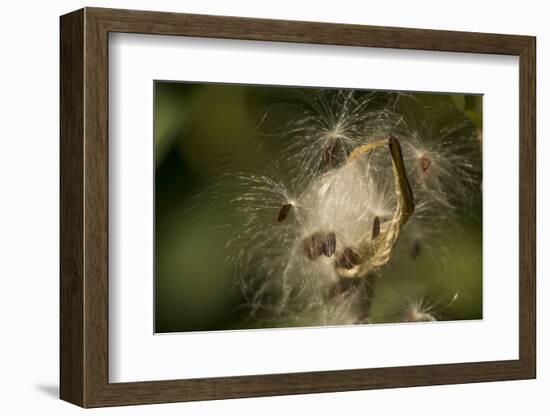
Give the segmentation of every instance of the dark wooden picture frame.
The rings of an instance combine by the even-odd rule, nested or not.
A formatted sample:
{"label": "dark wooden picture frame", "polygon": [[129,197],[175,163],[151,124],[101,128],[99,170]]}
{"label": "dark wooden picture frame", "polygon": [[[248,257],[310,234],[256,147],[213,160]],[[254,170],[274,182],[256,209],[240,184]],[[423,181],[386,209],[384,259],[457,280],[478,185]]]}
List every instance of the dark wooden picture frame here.
{"label": "dark wooden picture frame", "polygon": [[[91,8],[86,8],[62,16],[60,22],[61,108],[60,255],[60,395],[62,399],[83,407],[91,407],[341,391],[536,378],[535,273],[536,230],[535,123],[536,90],[535,85],[536,42],[535,37],[320,23]],[[520,174],[519,331],[519,360],[514,360],[281,374],[109,384],[108,372],[108,127],[108,34],[116,32],[286,42],[511,55],[519,57],[520,74],[519,133]]]}

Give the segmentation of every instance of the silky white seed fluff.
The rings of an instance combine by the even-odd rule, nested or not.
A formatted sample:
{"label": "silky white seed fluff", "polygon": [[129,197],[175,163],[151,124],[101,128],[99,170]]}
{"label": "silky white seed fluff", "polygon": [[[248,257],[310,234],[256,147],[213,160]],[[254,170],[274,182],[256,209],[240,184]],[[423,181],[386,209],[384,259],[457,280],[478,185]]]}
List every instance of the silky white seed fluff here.
{"label": "silky white seed fluff", "polygon": [[[268,325],[273,326],[351,324],[368,322],[365,306],[370,300],[366,290],[351,290],[344,296],[330,294],[342,279],[335,271],[335,259],[347,248],[353,248],[373,236],[376,220],[382,225],[391,219],[398,201],[388,146],[381,146],[353,161],[346,161],[349,154],[359,146],[392,136],[401,142],[405,167],[414,198],[415,210],[409,221],[402,229],[400,239],[409,244],[406,262],[420,254],[434,233],[452,226],[454,212],[464,201],[480,198],[481,156],[475,128],[458,110],[446,108],[410,111],[411,106],[403,105],[411,98],[397,94],[367,93],[339,90],[322,90],[306,94],[287,106],[287,119],[279,122],[279,133],[285,137],[284,143],[275,150],[277,175],[241,173],[235,176],[238,190],[232,199],[239,230],[228,244],[231,249],[230,261],[236,272],[246,308],[254,325]],[[428,321],[437,319],[429,304],[420,298],[414,298],[397,318],[403,321]],[[304,245],[313,236],[328,246],[334,237],[334,253],[324,246],[318,250]],[[384,265],[379,265],[372,273],[383,275]]]}

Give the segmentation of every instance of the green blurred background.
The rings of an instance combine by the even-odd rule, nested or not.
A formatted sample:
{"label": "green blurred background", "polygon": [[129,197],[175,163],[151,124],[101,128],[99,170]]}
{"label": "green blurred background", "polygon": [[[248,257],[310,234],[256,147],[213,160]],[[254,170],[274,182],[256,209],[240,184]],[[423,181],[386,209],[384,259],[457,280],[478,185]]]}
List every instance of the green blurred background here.
{"label": "green blurred background", "polygon": [[[234,329],[255,327],[254,322],[246,321],[248,314],[230,263],[225,260],[231,254],[225,244],[241,225],[235,222],[230,201],[236,185],[229,178],[228,173],[254,170],[274,163],[268,140],[286,140],[272,131],[266,143],[266,135],[258,131],[258,126],[269,108],[294,98],[301,88],[189,83],[156,81],[154,110],[155,132],[155,333]],[[428,298],[436,305],[448,305],[437,314],[440,320],[478,319],[482,317],[482,231],[479,204],[460,214],[458,225],[431,244],[429,255],[420,255],[415,262],[397,262],[388,266],[391,278],[379,280],[371,310],[373,322],[391,322],[397,309],[411,297],[416,295]],[[481,97],[456,94],[422,94],[413,94],[420,106],[453,106],[465,112],[476,128],[481,129]],[[453,302],[448,302],[459,289],[461,295]]]}

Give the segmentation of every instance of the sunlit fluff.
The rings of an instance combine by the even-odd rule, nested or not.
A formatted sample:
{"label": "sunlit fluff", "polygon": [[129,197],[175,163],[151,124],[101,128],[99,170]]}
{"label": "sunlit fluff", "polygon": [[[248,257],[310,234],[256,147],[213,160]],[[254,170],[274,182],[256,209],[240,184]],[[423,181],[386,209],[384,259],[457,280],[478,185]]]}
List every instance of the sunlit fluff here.
{"label": "sunlit fluff", "polygon": [[426,300],[419,297],[415,297],[408,302],[405,307],[401,319],[404,322],[432,322],[437,320],[433,313],[433,306]]}
{"label": "sunlit fluff", "polygon": [[317,175],[342,164],[353,149],[374,138],[396,122],[394,113],[389,110],[394,100],[393,96],[388,96],[372,93],[343,90],[317,90],[305,95],[298,96],[294,102],[284,106],[284,112],[292,115],[274,128],[286,138],[281,154],[288,162],[287,167],[292,170],[294,177],[311,176]]}
{"label": "sunlit fluff", "polygon": [[[395,194],[390,183],[377,183],[373,166],[366,159],[350,163],[319,176],[300,195],[295,195],[283,184],[265,176],[239,176],[247,191],[233,199],[243,219],[242,233],[238,233],[231,243],[240,249],[232,261],[239,266],[243,290],[254,314],[266,315],[296,313],[305,307],[325,305],[329,290],[339,280],[335,268],[335,257],[346,247],[357,247],[364,238],[371,238],[372,228],[376,218],[386,219],[391,217],[395,204]],[[326,235],[330,233],[334,234],[335,244],[334,253],[326,255],[307,256],[303,243],[316,234]],[[291,207],[283,220],[279,221],[282,207],[287,205]],[[343,311],[332,303],[329,309]],[[328,309],[316,307],[321,314]],[[334,320],[325,315],[324,321],[329,322]]]}
{"label": "sunlit fluff", "polygon": [[[478,194],[481,177],[481,158],[476,130],[470,121],[458,110],[449,106],[434,108],[428,108],[421,112],[407,110],[407,105],[403,104],[404,108],[402,120],[393,131],[401,138],[406,166],[410,182],[417,199],[424,205],[419,207],[417,215],[426,214],[432,217],[438,214],[450,215],[453,209],[467,201],[471,202]],[[401,98],[406,100],[411,98]]]}
{"label": "sunlit fluff", "polygon": [[[392,252],[400,237],[410,246],[407,261],[413,261],[423,252],[420,237],[427,238],[437,225],[433,219],[446,216],[462,200],[477,194],[471,190],[480,185],[480,176],[470,144],[471,127],[460,117],[453,121],[438,119],[437,112],[428,112],[423,115],[413,114],[393,95],[380,100],[375,92],[358,94],[348,91],[331,90],[312,93],[292,105],[294,118],[282,124],[286,142],[278,152],[277,175],[238,174],[241,190],[233,199],[241,229],[229,243],[235,249],[230,261],[238,270],[241,288],[251,320],[272,326],[289,326],[312,322],[319,324],[369,323],[368,310],[373,292],[372,275],[378,275],[392,258]],[[409,322],[436,320],[428,304],[418,299],[410,303],[398,319]]]}

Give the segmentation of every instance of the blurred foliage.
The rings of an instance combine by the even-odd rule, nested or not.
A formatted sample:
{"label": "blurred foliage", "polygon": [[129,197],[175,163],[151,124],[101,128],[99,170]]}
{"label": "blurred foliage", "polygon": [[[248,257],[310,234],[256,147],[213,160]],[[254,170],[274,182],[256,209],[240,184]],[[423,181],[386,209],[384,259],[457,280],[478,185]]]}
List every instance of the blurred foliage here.
{"label": "blurred foliage", "polygon": [[[292,100],[299,88],[293,88],[173,82],[155,82],[155,119],[155,327],[156,332],[171,332],[230,329],[254,327],[254,323],[248,322],[239,287],[227,258],[231,254],[225,244],[241,225],[233,220],[229,201],[233,186],[229,174],[273,164],[269,140],[257,132],[267,110],[282,102]],[[482,318],[482,249],[481,224],[465,211],[461,217],[461,226],[452,229],[429,247],[422,247],[422,254],[414,261],[388,264],[390,278],[380,279],[372,306],[372,322],[391,322],[401,305],[408,301],[412,293],[429,298],[439,319],[450,320]],[[481,132],[481,96],[467,96],[459,94],[427,94],[414,94],[419,106],[452,105],[462,110]],[[309,317],[296,317],[291,325],[312,325]],[[406,248],[398,244],[397,249],[402,251],[401,255],[407,257]],[[453,295],[458,292],[460,296],[453,301]]]}

